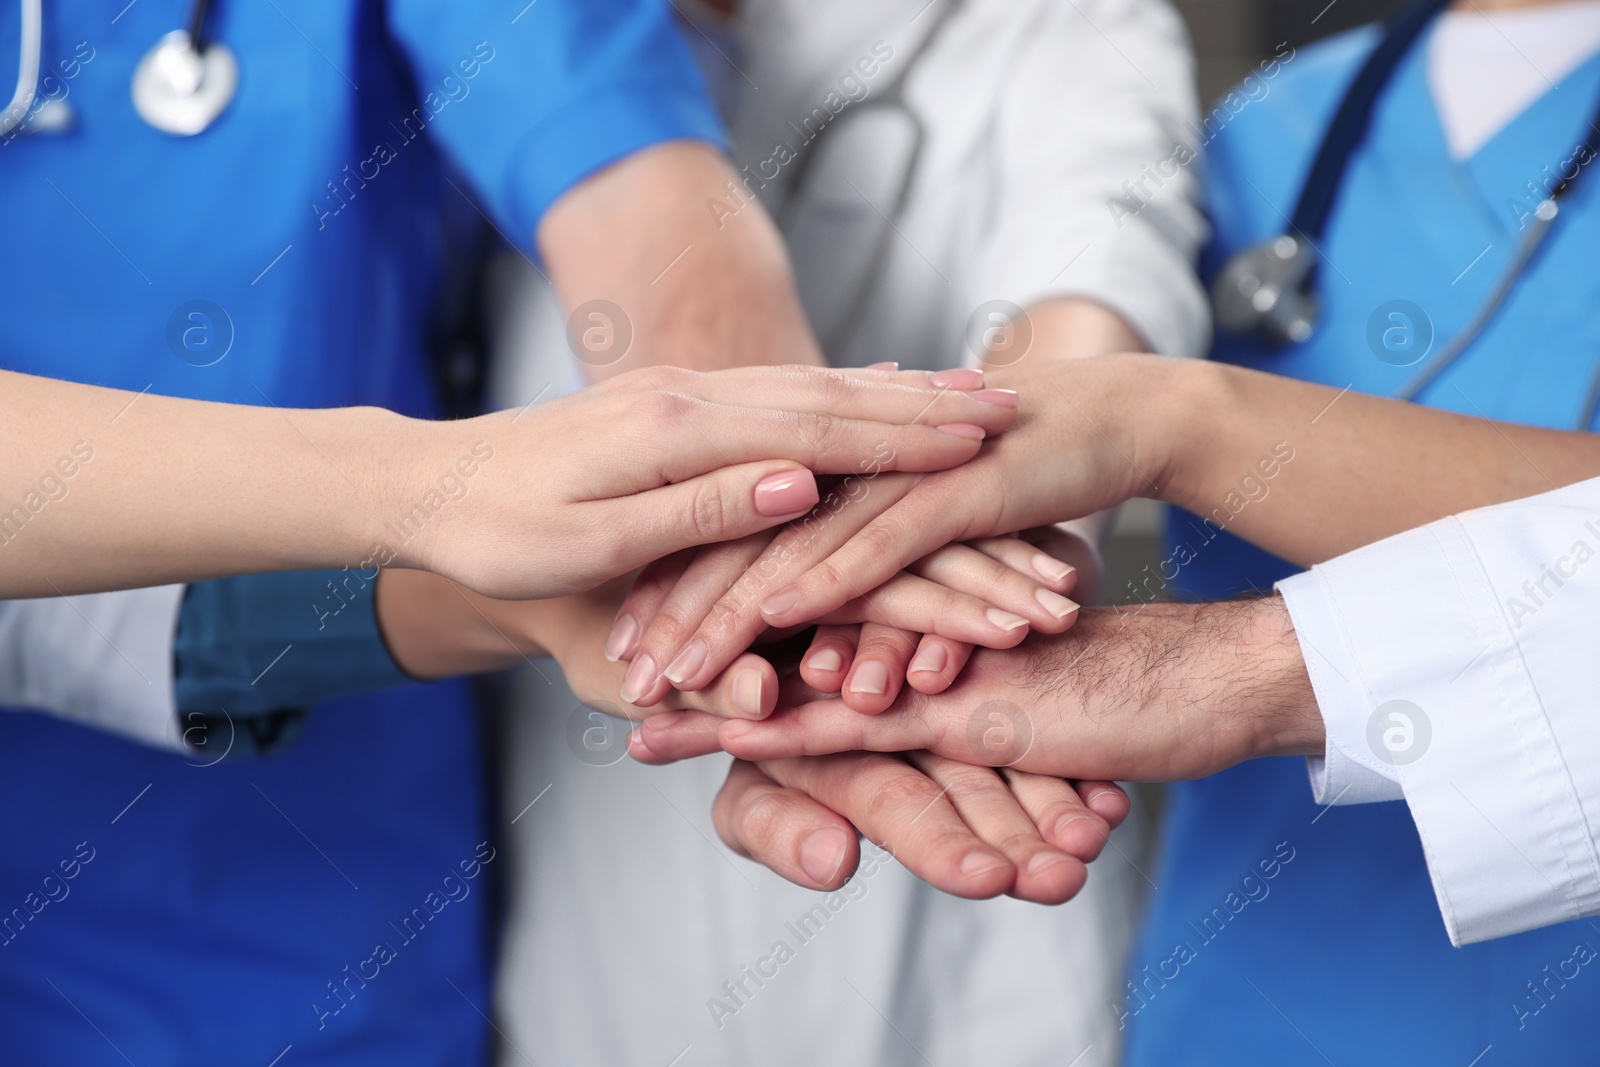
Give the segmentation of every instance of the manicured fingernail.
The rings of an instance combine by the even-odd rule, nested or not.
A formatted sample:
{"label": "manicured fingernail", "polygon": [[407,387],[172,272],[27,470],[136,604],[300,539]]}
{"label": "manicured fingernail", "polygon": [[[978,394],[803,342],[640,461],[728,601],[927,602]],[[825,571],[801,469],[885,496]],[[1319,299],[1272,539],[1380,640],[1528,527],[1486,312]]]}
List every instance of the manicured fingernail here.
{"label": "manicured fingernail", "polygon": [[1064,619],[1078,610],[1079,605],[1071,600],[1043,587],[1038,587],[1035,592],[1035,598],[1045,610],[1053,615],[1058,619]]}
{"label": "manicured fingernail", "polygon": [[746,668],[740,670],[734,677],[731,689],[732,704],[738,712],[751,718],[759,718],[762,714],[763,673],[755,668]]}
{"label": "manicured fingernail", "polygon": [[1050,868],[1066,861],[1068,857],[1060,853],[1049,851],[1044,851],[1036,854],[1028,863],[1026,867],[1027,874],[1038,875]]}
{"label": "manicured fingernail", "polygon": [[972,368],[955,368],[930,374],[930,383],[937,388],[948,388],[962,390],[974,390],[983,388],[984,378],[982,372]]}
{"label": "manicured fingernail", "polygon": [[708,655],[708,646],[704,640],[697,638],[686,645],[662,673],[676,685],[681,685],[696,673],[704,664]]}
{"label": "manicured fingernail", "polygon": [[801,469],[769,475],[758,482],[754,490],[754,502],[757,513],[767,517],[795,514],[812,508],[819,501],[819,494],[815,479],[810,471]]}
{"label": "manicured fingernail", "polygon": [[843,657],[837,650],[830,648],[825,648],[809,656],[805,665],[810,669],[821,672],[836,672],[843,668]]}
{"label": "manicured fingernail", "polygon": [[1036,572],[1049,581],[1060,583],[1076,570],[1070,565],[1042,552],[1038,552],[1033,556],[1031,563]]}
{"label": "manicured fingernail", "polygon": [[960,871],[965,877],[974,878],[1005,866],[1006,862],[1003,858],[987,851],[973,851],[963,858],[960,865]]}
{"label": "manicured fingernail", "polygon": [[648,655],[643,655],[633,661],[626,675],[619,694],[623,701],[630,704],[634,703],[644,695],[654,684],[659,674],[653,659]]}
{"label": "manicured fingernail", "polygon": [[883,695],[887,692],[889,674],[887,666],[880,662],[869,660],[857,666],[848,685],[851,692],[867,695]]}
{"label": "manicured fingernail", "polygon": [[972,440],[982,440],[987,436],[983,428],[974,424],[956,423],[939,425],[937,429],[948,434]]}
{"label": "manicured fingernail", "polygon": [[892,361],[883,361],[868,365],[865,369],[884,371],[899,371],[899,363]]}
{"label": "manicured fingernail", "polygon": [[996,608],[990,607],[985,610],[985,616],[992,624],[1004,630],[1010,631],[1027,625],[1027,620],[1020,616]]}
{"label": "manicured fingernail", "polygon": [[982,402],[1016,409],[1019,403],[1019,395],[1016,390],[990,388],[979,390],[970,394],[973,399]]}
{"label": "manicured fingernail", "polygon": [[838,873],[846,857],[849,843],[847,834],[837,826],[814,831],[803,840],[799,853],[799,860],[802,868],[816,886],[830,885]]}
{"label": "manicured fingernail", "polygon": [[640,635],[639,625],[631,614],[625,613],[618,616],[607,638],[604,648],[605,658],[611,662],[616,662],[632,653]]}
{"label": "manicured fingernail", "polygon": [[790,610],[797,605],[801,597],[801,591],[796,587],[789,587],[771,595],[761,602],[760,609],[763,614],[769,616],[779,616]]}
{"label": "manicured fingernail", "polygon": [[927,672],[937,673],[944,670],[948,662],[948,651],[945,645],[941,643],[930,643],[918,651],[909,668],[908,673]]}

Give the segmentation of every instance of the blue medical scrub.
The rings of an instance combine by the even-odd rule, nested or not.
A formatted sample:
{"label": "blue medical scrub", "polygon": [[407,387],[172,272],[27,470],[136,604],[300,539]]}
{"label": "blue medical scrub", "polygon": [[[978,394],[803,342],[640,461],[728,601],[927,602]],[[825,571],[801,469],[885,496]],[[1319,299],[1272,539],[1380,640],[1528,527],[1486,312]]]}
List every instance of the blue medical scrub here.
{"label": "blue medical scrub", "polygon": [[[212,130],[185,140],[155,132],[134,114],[128,84],[141,54],[183,19],[188,0],[146,0],[133,4],[46,0],[43,90],[67,98],[78,124],[66,134],[11,137],[0,144],[0,204],[6,205],[0,273],[0,362],[7,368],[133,390],[283,407],[377,404],[419,416],[436,410],[426,345],[452,214],[470,193],[504,235],[526,247],[546,206],[585,173],[654,141],[722,136],[666,4],[655,0],[408,0],[231,2],[214,4],[211,28],[240,58],[239,94]],[[316,708],[295,745],[274,758],[218,762],[157,751],[23,710],[0,714],[0,1063],[74,1065],[458,1065],[484,1062],[489,1048],[493,855],[481,741],[466,688],[454,683]],[[84,418],[80,436],[102,454],[119,447],[111,410]],[[0,55],[16,55],[16,5],[7,6]],[[173,314],[194,300],[220,307],[202,322]]]}
{"label": "blue medical scrub", "polygon": [[[1580,921],[1455,950],[1447,940],[1413,822],[1402,802],[1319,809],[1311,800],[1304,759],[1260,760],[1173,790],[1153,913],[1132,958],[1126,1000],[1115,1008],[1130,1028],[1129,1061],[1135,1065],[1222,1064],[1454,1065],[1595,1063],[1600,971],[1573,960],[1600,951],[1600,926]],[[1219,341],[1215,358],[1340,388],[1392,395],[1415,369],[1390,365],[1415,357],[1391,301],[1410,301],[1432,321],[1436,350],[1484,300],[1517,247],[1518,221],[1540,199],[1526,188],[1571,155],[1600,94],[1600,61],[1589,61],[1465,161],[1451,161],[1426,80],[1426,40],[1403,61],[1377,108],[1368,140],[1351,163],[1322,248],[1323,318],[1310,342],[1277,355],[1237,338]],[[1599,184],[1586,174],[1569,197],[1542,253],[1483,337],[1420,398],[1423,403],[1463,413],[1563,429],[1573,428],[1600,351]],[[1281,232],[1322,132],[1353,72],[1377,39],[1370,28],[1303,50],[1269,84],[1269,95],[1244,107],[1210,144],[1206,186],[1216,227],[1211,270],[1237,250]],[[1297,569],[1181,513],[1173,513],[1165,572],[1185,595],[1211,599],[1262,590]],[[1307,424],[1287,442],[1300,455],[1321,447],[1317,426]],[[1382,323],[1376,350],[1367,337],[1375,312]],[[1414,465],[1419,482],[1438,473]],[[1247,507],[1273,508],[1269,495]]]}

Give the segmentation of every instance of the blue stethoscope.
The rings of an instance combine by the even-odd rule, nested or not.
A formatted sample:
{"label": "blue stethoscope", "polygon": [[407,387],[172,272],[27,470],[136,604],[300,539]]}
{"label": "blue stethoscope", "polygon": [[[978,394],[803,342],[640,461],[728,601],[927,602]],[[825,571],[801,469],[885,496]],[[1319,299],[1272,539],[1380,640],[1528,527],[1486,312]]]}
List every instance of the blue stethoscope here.
{"label": "blue stethoscope", "polygon": [[[1275,347],[1293,346],[1310,338],[1321,310],[1316,291],[1316,244],[1321,240],[1347,166],[1364,139],[1377,100],[1412,44],[1449,0],[1415,0],[1398,12],[1346,91],[1324,135],[1298,199],[1286,233],[1239,252],[1225,264],[1212,287],[1213,310],[1218,327],[1226,332],[1252,335]],[[1510,265],[1466,325],[1419,368],[1395,395],[1412,401],[1456,361],[1486,329],[1535,257],[1560,212],[1560,206],[1584,168],[1580,167],[1572,177],[1562,177],[1537,207]],[[1600,411],[1600,369],[1598,365],[1590,380],[1578,428],[1586,430]],[[1600,126],[1597,111],[1579,148],[1583,159],[1594,156],[1593,134]]]}
{"label": "blue stethoscope", "polygon": [[[137,113],[153,128],[177,136],[193,136],[209,128],[231,102],[238,85],[238,63],[228,46],[204,36],[209,0],[192,0],[185,27],[166,33],[142,58],[133,75],[130,92]],[[27,122],[32,129],[60,129],[70,125],[71,117],[64,100],[47,101],[48,107],[34,108],[38,93],[42,47],[42,0],[21,0],[21,38],[18,81],[12,99],[0,115],[0,137],[11,133]]]}

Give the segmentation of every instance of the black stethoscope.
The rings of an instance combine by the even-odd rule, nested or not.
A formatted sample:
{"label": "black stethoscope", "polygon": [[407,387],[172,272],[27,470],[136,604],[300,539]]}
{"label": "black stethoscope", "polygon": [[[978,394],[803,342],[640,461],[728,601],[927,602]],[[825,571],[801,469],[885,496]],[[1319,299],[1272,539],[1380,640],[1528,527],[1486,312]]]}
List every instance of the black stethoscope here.
{"label": "black stethoscope", "polygon": [[[1302,343],[1310,337],[1320,313],[1320,302],[1315,292],[1317,244],[1321,239],[1348,164],[1365,137],[1376,102],[1414,41],[1449,0],[1416,0],[1400,10],[1347,89],[1323,137],[1285,233],[1235,254],[1225,265],[1213,285],[1211,296],[1217,326],[1226,332],[1252,335],[1277,348]],[[1575,183],[1582,167],[1570,178],[1562,177],[1538,205],[1510,265],[1470,321],[1410,378],[1395,395],[1411,401],[1450,367],[1487,327],[1532,262],[1560,211],[1560,205]],[[1579,429],[1586,429],[1600,410],[1600,370],[1598,366],[1590,381]],[[1579,147],[1584,159],[1594,156],[1593,133],[1600,125],[1598,110]]]}
{"label": "black stethoscope", "polygon": [[[238,63],[226,44],[206,38],[204,32],[210,5],[208,0],[192,0],[185,26],[163,36],[141,59],[131,81],[131,96],[136,111],[152,128],[178,136],[193,136],[209,128],[233,99],[238,85]],[[0,136],[9,134],[42,110],[33,108],[38,94],[42,47],[42,0],[21,0],[21,38],[18,81],[12,99],[0,116]],[[56,109],[47,122],[39,122],[40,128],[61,129],[70,124],[70,113],[63,114],[64,101],[53,101]]]}

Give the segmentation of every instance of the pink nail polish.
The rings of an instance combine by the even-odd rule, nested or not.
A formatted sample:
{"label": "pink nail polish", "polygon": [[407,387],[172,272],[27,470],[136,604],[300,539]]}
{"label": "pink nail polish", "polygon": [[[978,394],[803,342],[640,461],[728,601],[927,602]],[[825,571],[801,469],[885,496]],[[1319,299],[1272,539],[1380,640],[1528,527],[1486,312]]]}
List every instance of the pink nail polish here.
{"label": "pink nail polish", "polygon": [[633,704],[652,688],[660,674],[651,656],[644,655],[634,660],[627,673],[620,691],[620,697],[625,703]]}
{"label": "pink nail polish", "polygon": [[1033,557],[1031,563],[1036,572],[1049,581],[1059,583],[1063,581],[1074,571],[1074,567],[1039,551]]}
{"label": "pink nail polish", "polygon": [[973,440],[982,440],[987,436],[983,428],[974,424],[956,423],[939,425],[937,429],[951,435]]}
{"label": "pink nail polish", "polygon": [[1035,598],[1045,610],[1057,618],[1063,620],[1078,610],[1079,604],[1050,590],[1040,587],[1035,590]]}
{"label": "pink nail polish", "polygon": [[900,366],[898,362],[890,361],[883,361],[868,365],[865,369],[883,371],[898,371]]}
{"label": "pink nail polish", "polygon": [[762,614],[771,617],[780,616],[792,609],[800,602],[801,592],[797,587],[792,586],[771,595],[761,602],[760,609]]}
{"label": "pink nail polish", "polygon": [[1012,408],[1016,408],[1019,403],[1019,395],[1015,390],[986,388],[970,393],[972,399],[985,403]]}
{"label": "pink nail polish", "polygon": [[708,646],[704,640],[696,638],[683,648],[662,673],[675,685],[681,685],[701,669],[706,661],[708,654]]}
{"label": "pink nail polish", "polygon": [[991,624],[1003,630],[1012,631],[1028,625],[1026,618],[996,608],[990,607],[985,610],[985,615]]}
{"label": "pink nail polish", "polygon": [[961,390],[974,390],[983,388],[984,381],[983,372],[970,368],[957,368],[930,373],[930,383],[937,388],[947,388]]}
{"label": "pink nail polish", "polygon": [[640,633],[639,625],[631,614],[623,613],[618,616],[607,638],[604,648],[605,658],[611,662],[616,662],[630,655],[635,649]]}
{"label": "pink nail polish", "polygon": [[813,507],[820,498],[815,479],[809,470],[797,470],[768,475],[757,484],[754,491],[754,502],[757,513],[767,517],[773,517],[801,513]]}

